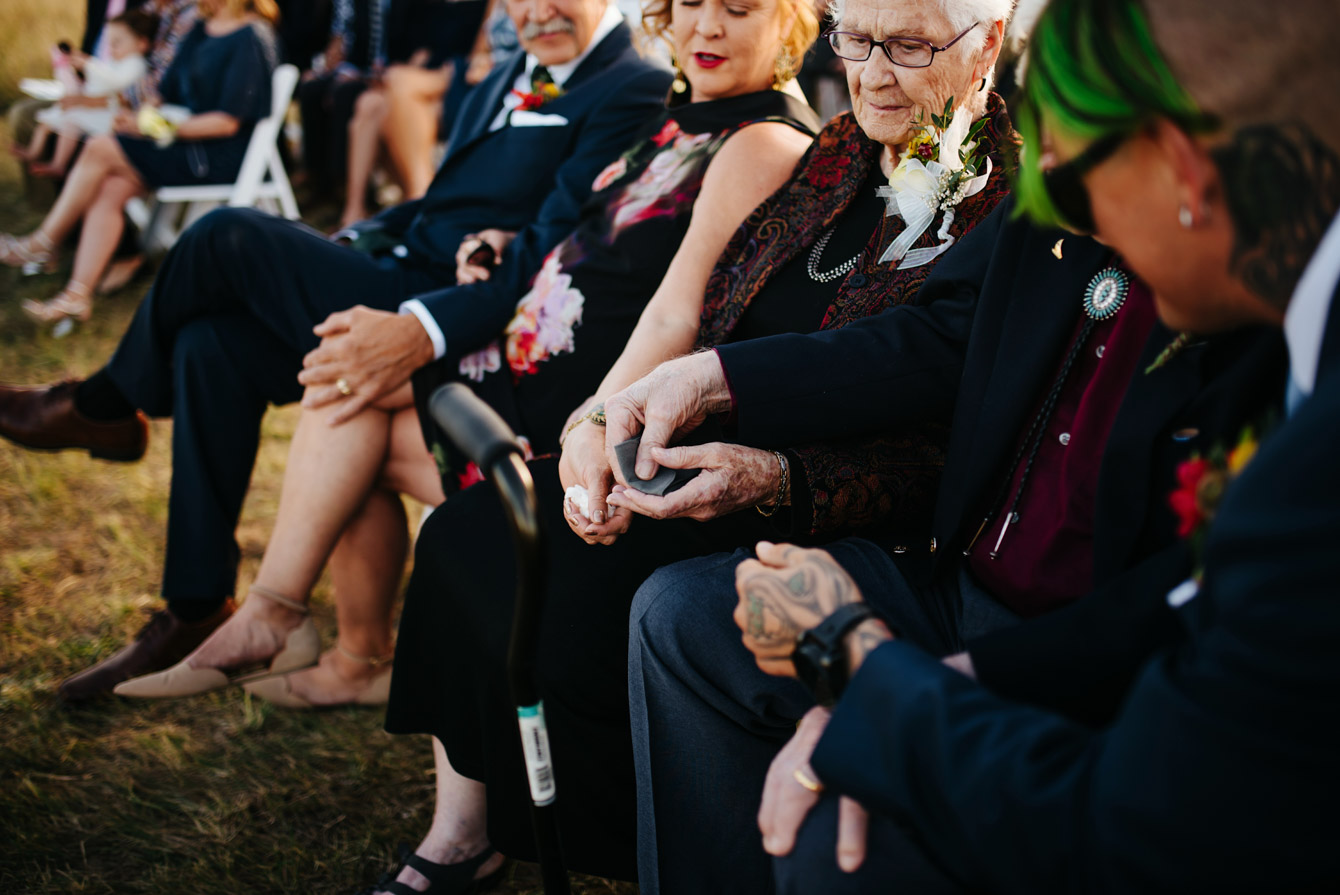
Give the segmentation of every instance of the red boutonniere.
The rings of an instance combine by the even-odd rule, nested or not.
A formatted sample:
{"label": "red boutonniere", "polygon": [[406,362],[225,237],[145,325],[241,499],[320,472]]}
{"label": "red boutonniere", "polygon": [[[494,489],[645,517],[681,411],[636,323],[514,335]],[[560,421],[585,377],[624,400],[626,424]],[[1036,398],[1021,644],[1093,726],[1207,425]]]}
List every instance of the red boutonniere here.
{"label": "red boutonniere", "polygon": [[530,92],[515,90],[510,91],[521,100],[520,104],[517,108],[523,111],[533,111],[538,109],[562,95],[562,90],[555,84],[551,82],[538,85],[536,89]]}
{"label": "red boutonniere", "polygon": [[1176,472],[1178,487],[1169,497],[1169,504],[1179,519],[1178,535],[1190,540],[1196,563],[1194,577],[1199,582],[1203,566],[1201,558],[1204,540],[1229,484],[1237,478],[1255,454],[1259,443],[1253,429],[1249,426],[1241,434],[1235,447],[1230,451],[1217,444],[1208,457],[1194,456],[1179,465]]}

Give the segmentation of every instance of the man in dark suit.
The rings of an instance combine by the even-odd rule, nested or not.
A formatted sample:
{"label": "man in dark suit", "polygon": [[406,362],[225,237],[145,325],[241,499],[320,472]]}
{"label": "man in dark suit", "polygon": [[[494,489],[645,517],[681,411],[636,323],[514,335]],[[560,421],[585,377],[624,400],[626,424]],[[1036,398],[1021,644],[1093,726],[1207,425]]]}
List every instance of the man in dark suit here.
{"label": "man in dark suit", "polygon": [[[82,448],[107,459],[137,460],[146,448],[148,416],[173,416],[174,460],[163,593],[168,603],[129,648],[61,685],[65,698],[78,699],[108,691],[121,680],[168,666],[182,658],[230,614],[237,559],[234,531],[258,446],[260,421],[268,404],[294,402],[304,393],[317,404],[343,401],[342,420],[406,382],[414,369],[436,357],[466,355],[497,334],[546,252],[573,228],[596,175],[625,149],[638,129],[661,108],[671,75],[637,56],[628,26],[605,0],[508,0],[523,46],[480,85],[464,106],[444,160],[426,196],[386,211],[360,239],[374,248],[365,253],[329,241],[307,228],[251,210],[217,210],[187,231],[173,249],[109,365],[87,381],[37,389],[0,388],[0,433],[21,445],[44,449]],[[517,233],[487,280],[455,284],[455,255],[467,235],[487,227]],[[553,82],[539,109],[520,109],[523,94],[540,91],[541,83]]]}
{"label": "man in dark suit", "polygon": [[[1340,528],[1340,439],[1334,426],[1340,407],[1340,178],[1340,128],[1331,112],[1304,106],[1340,69],[1321,33],[1340,26],[1334,5],[1306,2],[1283,13],[1249,4],[1164,0],[1109,28],[1116,3],[1053,0],[1038,30],[1063,22],[1112,46],[1114,32],[1146,13],[1151,32],[1190,96],[1221,128],[1209,139],[1169,115],[1117,131],[1105,157],[1091,152],[1076,187],[1100,234],[1150,282],[1161,319],[1180,330],[1209,333],[1250,323],[1284,325],[1290,363],[1288,420],[1266,438],[1255,458],[1241,451],[1221,502],[1205,489],[1212,525],[1193,533],[1202,570],[1174,588],[1148,577],[1126,595],[1140,603],[1165,602],[1182,635],[1140,656],[1117,657],[1133,643],[1117,604],[1104,619],[1117,630],[1072,628],[1072,639],[1034,638],[1042,653],[1017,651],[1013,689],[970,679],[988,669],[961,660],[941,662],[911,644],[916,634],[885,624],[878,606],[907,585],[890,569],[859,569],[838,554],[767,544],[738,571],[736,620],[759,667],[775,675],[799,674],[837,708],[812,710],[769,771],[758,821],[768,852],[791,856],[777,866],[783,891],[1200,892],[1335,891],[1340,875],[1334,848],[1340,743],[1340,615],[1332,556]],[[675,371],[700,397],[638,402],[660,431],[670,431],[694,410],[731,408],[782,437],[813,408],[821,397],[870,414],[889,400],[899,366],[857,347],[872,331],[790,346],[766,380],[740,376],[724,355],[731,391],[710,357]],[[1108,654],[1112,667],[1137,669],[1114,682],[1066,679],[1092,645]],[[1299,99],[1266,108],[1259,100],[1263,71],[1298,72]],[[1086,688],[1093,703],[1118,707],[1095,727],[1081,722]],[[827,369],[852,365],[818,387],[784,371]],[[1074,159],[1094,141],[1054,136],[1060,159]],[[1056,53],[1095,59],[1093,47],[1044,41]],[[988,420],[998,409],[986,396],[979,415]],[[852,393],[833,393],[835,378],[846,378]],[[1034,61],[1031,79],[1055,60]]]}

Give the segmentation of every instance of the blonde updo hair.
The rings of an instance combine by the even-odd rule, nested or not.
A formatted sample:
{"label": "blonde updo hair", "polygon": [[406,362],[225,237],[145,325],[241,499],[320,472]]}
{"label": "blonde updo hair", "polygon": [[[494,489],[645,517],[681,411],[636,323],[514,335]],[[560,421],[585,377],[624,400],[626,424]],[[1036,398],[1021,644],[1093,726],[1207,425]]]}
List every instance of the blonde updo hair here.
{"label": "blonde updo hair", "polygon": [[[820,24],[812,3],[807,0],[777,0],[783,10],[793,11],[795,15],[794,24],[783,42],[783,54],[789,58],[791,65],[790,78],[794,76],[806,54],[818,36]],[[674,51],[674,45],[670,33],[672,22],[672,9],[674,0],[646,0],[643,5],[642,23],[645,31],[652,37],[661,39]]]}

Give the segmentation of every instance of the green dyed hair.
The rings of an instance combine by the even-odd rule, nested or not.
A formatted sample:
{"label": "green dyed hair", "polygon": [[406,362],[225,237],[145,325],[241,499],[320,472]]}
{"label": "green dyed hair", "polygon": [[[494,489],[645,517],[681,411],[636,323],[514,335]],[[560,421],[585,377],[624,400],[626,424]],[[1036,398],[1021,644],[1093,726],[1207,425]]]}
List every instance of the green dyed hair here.
{"label": "green dyed hair", "polygon": [[1134,134],[1160,118],[1170,120],[1191,133],[1214,129],[1213,119],[1201,113],[1187,91],[1179,85],[1154,40],[1145,12],[1138,0],[1051,0],[1034,28],[1029,45],[1027,69],[1014,110],[1015,124],[1028,150],[1019,166],[1014,190],[1017,213],[1027,215],[1040,225],[1055,226],[1062,222],[1045,189],[1039,158],[1042,132],[1046,129],[1091,143],[1110,134]]}

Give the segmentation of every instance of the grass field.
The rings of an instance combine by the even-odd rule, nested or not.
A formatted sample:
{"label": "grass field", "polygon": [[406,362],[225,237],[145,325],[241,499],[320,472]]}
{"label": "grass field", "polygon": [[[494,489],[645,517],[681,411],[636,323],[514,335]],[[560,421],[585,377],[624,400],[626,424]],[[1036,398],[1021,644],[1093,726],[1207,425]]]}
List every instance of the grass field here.
{"label": "grass field", "polygon": [[[416,841],[428,825],[432,800],[431,756],[426,740],[388,736],[377,710],[346,710],[315,714],[283,712],[236,691],[147,705],[108,700],[86,708],[66,707],[56,695],[56,683],[127,641],[156,606],[170,470],[170,421],[154,422],[149,457],[132,466],[96,462],[81,454],[36,454],[0,442],[0,889],[1,893],[350,893],[389,866],[398,840]],[[17,307],[23,298],[47,298],[60,288],[60,276],[19,277],[17,271],[0,267],[0,382],[36,383],[89,374],[106,359],[148,285],[144,280],[98,303],[93,323],[57,341],[31,324]],[[0,106],[27,63],[37,68],[51,39],[77,34],[79,0],[5,0],[0,5]],[[243,554],[242,583],[252,578],[272,523],[295,410],[271,412],[239,538]],[[38,222],[51,193],[26,194],[12,159],[0,153],[0,231],[24,232]],[[537,870],[516,864],[499,892],[538,892]],[[333,637],[334,619],[324,581],[314,593],[314,615],[328,642]],[[574,887],[581,893],[635,893],[634,886],[582,878]]]}

